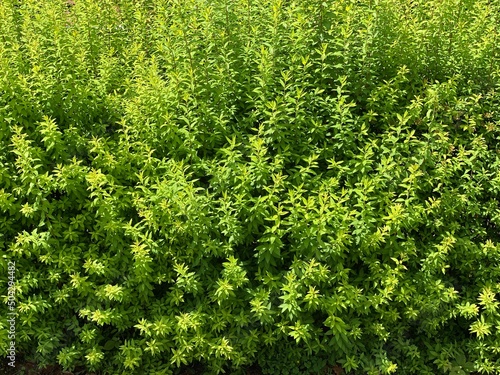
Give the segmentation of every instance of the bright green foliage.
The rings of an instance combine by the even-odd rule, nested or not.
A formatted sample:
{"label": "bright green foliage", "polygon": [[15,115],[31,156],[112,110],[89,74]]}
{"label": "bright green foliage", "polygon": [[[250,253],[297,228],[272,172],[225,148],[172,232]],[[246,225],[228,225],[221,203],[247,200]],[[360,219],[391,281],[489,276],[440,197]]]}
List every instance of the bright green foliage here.
{"label": "bright green foliage", "polygon": [[[235,373],[256,362],[266,374],[310,374],[337,363],[352,374],[500,374],[500,206],[500,69],[499,50],[500,2],[496,0],[337,0],[217,0],[1,0],[0,5],[0,288],[2,317],[7,311],[7,261],[16,261],[17,351],[43,365],[58,363],[68,370],[82,367],[110,374],[177,374],[183,366],[200,363],[208,373]],[[0,349],[8,350],[7,323],[3,318],[0,322]]]}

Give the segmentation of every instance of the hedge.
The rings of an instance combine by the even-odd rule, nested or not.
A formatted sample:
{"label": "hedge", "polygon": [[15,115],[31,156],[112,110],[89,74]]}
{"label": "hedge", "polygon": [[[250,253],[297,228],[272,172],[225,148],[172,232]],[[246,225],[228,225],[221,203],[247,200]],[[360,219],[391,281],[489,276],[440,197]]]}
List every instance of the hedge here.
{"label": "hedge", "polygon": [[66,370],[84,369],[102,374],[178,374],[195,364],[206,373],[243,374],[248,366],[259,365],[264,374],[318,374],[334,365],[351,374],[500,374],[500,231],[500,126],[499,1],[474,0],[99,0],[1,0],[0,7],[0,313],[0,350],[8,358],[15,343],[15,357],[34,360],[42,367],[59,363]]}

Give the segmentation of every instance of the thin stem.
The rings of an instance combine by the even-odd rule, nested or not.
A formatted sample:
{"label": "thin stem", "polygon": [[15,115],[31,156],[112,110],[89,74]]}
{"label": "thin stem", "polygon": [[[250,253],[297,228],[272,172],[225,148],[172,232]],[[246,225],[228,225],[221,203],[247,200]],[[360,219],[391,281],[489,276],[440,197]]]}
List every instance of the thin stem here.
{"label": "thin stem", "polygon": [[228,0],[226,0],[225,5],[225,10],[226,26],[226,30],[228,37],[229,38],[230,38],[230,34],[229,19],[228,2]]}
{"label": "thin stem", "polygon": [[449,36],[448,58],[449,63],[450,62],[453,43],[453,39],[454,35],[453,31],[455,31],[455,28],[460,25],[460,21],[462,10],[462,1],[460,0],[459,3],[459,8],[457,17],[456,21],[450,31]]}
{"label": "thin stem", "polygon": [[247,15],[248,32],[250,36],[251,24],[251,18],[250,20],[251,14],[252,0],[248,0]]}

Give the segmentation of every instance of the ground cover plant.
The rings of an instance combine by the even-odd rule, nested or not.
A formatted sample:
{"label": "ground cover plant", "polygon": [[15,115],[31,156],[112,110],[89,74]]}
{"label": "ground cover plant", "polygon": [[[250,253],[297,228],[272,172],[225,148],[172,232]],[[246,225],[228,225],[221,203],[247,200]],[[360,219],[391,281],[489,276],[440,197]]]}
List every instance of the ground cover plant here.
{"label": "ground cover plant", "polygon": [[138,0],[1,0],[0,5],[0,270],[0,350],[8,356],[11,344],[10,307],[15,306],[15,353],[43,366],[61,365],[65,370],[84,369],[104,374],[178,374],[190,367],[204,373],[244,373],[249,366],[259,366],[263,374],[318,374],[330,367],[352,374],[500,374],[500,266],[499,48],[500,1],[478,0],[337,0]]}

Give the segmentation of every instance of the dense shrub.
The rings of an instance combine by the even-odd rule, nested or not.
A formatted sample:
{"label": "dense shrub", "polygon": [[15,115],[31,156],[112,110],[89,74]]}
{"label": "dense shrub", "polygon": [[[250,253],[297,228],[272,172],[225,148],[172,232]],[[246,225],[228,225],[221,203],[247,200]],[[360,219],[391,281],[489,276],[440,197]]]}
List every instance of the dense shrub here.
{"label": "dense shrub", "polygon": [[[255,363],[267,374],[309,374],[337,364],[354,374],[500,373],[500,308],[495,296],[500,290],[500,213],[498,202],[500,187],[499,1],[459,0],[342,0],[326,2],[319,0],[99,0],[1,0],[0,7],[0,229],[2,316],[8,311],[8,261],[16,262],[16,351],[44,366],[59,363],[66,369],[85,368],[111,374],[176,374],[186,365],[199,364],[208,373],[236,373]],[[0,321],[0,348],[7,353],[10,343],[8,322]]]}

